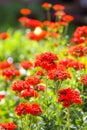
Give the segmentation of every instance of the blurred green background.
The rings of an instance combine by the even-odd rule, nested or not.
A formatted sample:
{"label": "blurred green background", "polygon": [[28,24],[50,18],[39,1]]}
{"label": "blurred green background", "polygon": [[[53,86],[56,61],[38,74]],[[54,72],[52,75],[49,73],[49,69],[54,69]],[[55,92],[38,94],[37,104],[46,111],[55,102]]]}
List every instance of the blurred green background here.
{"label": "blurred green background", "polygon": [[30,17],[39,19],[43,20],[44,16],[43,12],[40,5],[41,4],[40,1],[36,2],[38,1],[33,1],[32,3],[32,1],[16,0],[3,0],[1,1],[0,2],[0,32],[5,31],[9,28],[16,28],[20,27],[18,22],[18,18],[21,16],[19,12],[21,8],[28,8],[32,10],[32,15]]}

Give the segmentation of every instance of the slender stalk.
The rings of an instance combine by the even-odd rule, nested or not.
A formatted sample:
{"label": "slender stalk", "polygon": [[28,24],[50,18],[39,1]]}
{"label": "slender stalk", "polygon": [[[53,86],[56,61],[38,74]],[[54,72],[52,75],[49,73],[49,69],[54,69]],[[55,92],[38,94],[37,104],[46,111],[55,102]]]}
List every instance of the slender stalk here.
{"label": "slender stalk", "polygon": [[68,107],[67,109],[67,124],[68,130],[70,130],[70,112]]}
{"label": "slender stalk", "polygon": [[47,18],[50,22],[51,20],[50,10],[47,10]]}
{"label": "slender stalk", "polygon": [[65,27],[64,34],[66,37],[68,30],[68,26],[70,25],[68,25]]}
{"label": "slender stalk", "polygon": [[[60,130],[60,125],[59,121],[60,115],[59,114],[60,112],[59,103],[57,104],[56,113],[57,125],[58,125],[57,130]],[[58,94],[57,93],[60,88],[61,84],[61,81],[56,81],[56,96],[58,99]]]}

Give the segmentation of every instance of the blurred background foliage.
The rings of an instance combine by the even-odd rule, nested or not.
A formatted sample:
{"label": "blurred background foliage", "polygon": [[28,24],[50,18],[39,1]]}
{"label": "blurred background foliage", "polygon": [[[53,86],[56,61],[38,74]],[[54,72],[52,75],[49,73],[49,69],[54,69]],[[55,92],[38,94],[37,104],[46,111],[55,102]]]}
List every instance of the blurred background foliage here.
{"label": "blurred background foliage", "polygon": [[[22,15],[19,12],[21,8],[28,8],[32,10],[32,14],[28,17],[38,19],[42,21],[44,20],[46,15],[44,10],[41,8],[41,4],[45,2],[48,2],[54,4],[62,4],[64,5],[66,9],[65,8],[65,12],[74,16],[75,17],[75,21],[74,24],[71,24],[69,30],[70,35],[74,30],[76,27],[77,26],[83,24],[87,24],[87,8],[86,3],[87,5],[87,0],[60,0],[62,1],[58,0],[0,0],[0,32],[2,32],[8,30],[8,28],[12,28],[16,29],[20,28],[20,24],[18,22],[18,18]],[[51,14],[53,15],[53,13],[51,10]]]}

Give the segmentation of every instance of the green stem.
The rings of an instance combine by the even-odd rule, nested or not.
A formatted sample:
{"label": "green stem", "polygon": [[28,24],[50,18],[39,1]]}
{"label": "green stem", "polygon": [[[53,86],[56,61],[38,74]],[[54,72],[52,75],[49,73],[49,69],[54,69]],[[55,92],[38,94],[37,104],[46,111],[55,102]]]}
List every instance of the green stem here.
{"label": "green stem", "polygon": [[66,37],[68,30],[68,26],[69,26],[68,24],[65,28],[64,34]]}
{"label": "green stem", "polygon": [[60,128],[59,119],[59,104],[57,104],[57,109],[56,114],[57,118],[56,116],[57,120],[57,130],[61,129]]}
{"label": "green stem", "polygon": [[67,109],[67,124],[68,130],[70,130],[70,112],[68,107]]}
{"label": "green stem", "polygon": [[47,10],[47,18],[50,22],[51,20],[50,10]]}

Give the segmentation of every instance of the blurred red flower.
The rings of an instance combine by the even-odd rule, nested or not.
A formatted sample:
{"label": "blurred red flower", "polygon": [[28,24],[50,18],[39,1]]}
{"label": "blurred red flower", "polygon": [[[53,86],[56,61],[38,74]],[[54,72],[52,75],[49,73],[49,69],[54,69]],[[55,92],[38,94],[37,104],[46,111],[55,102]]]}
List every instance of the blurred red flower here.
{"label": "blurred red flower", "polygon": [[66,22],[70,22],[74,20],[74,17],[70,15],[64,15],[62,18],[62,20]]}
{"label": "blurred red flower", "polygon": [[27,8],[22,8],[20,11],[20,13],[24,15],[28,15],[31,14],[31,10]]}
{"label": "blurred red flower", "polygon": [[8,33],[4,32],[2,33],[0,33],[0,38],[4,40],[10,37],[10,35]]}
{"label": "blurred red flower", "polygon": [[14,68],[7,68],[3,70],[2,71],[2,76],[5,76],[6,81],[7,80],[11,80],[15,77],[18,76],[20,76],[20,74],[19,70],[18,70]]}
{"label": "blurred red flower", "polygon": [[51,8],[52,6],[50,3],[46,2],[42,4],[42,8],[47,9],[47,10]]}
{"label": "blurred red flower", "polygon": [[13,122],[8,122],[6,123],[1,123],[0,126],[1,130],[13,130],[17,128],[17,124],[16,126]]}
{"label": "blurred red flower", "polygon": [[7,96],[4,94],[0,94],[0,100],[1,100]]}
{"label": "blurred red flower", "polygon": [[61,11],[65,9],[66,8],[62,5],[58,4],[54,4],[52,8],[56,11]]}
{"label": "blurred red flower", "polygon": [[5,60],[1,62],[0,63],[0,69],[4,69],[9,67],[12,66],[13,66],[13,62],[10,62],[6,60]]}
{"label": "blurred red flower", "polygon": [[22,68],[27,69],[33,68],[33,63],[27,60],[23,60],[20,64],[20,67],[24,67]]}

